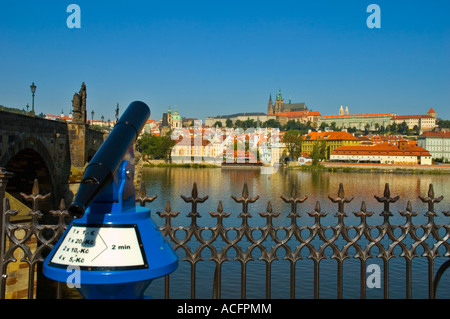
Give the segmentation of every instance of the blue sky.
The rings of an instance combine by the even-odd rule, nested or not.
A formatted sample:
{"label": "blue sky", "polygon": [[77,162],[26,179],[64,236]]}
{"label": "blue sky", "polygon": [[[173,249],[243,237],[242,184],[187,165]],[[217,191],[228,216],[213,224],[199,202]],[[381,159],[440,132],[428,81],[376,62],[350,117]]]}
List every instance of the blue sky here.
{"label": "blue sky", "polygon": [[[291,97],[293,102],[305,102],[310,109],[319,111],[323,115],[337,114],[340,105],[348,105],[351,114],[370,113],[425,114],[432,106],[441,118],[450,119],[450,27],[448,21],[450,2],[446,0],[424,1],[386,0],[306,1],[194,1],[102,1],[73,0],[69,1],[2,1],[0,7],[0,105],[22,108],[31,101],[30,84],[34,81],[37,86],[35,108],[38,113],[57,114],[70,111],[73,94],[79,90],[82,82],[86,82],[88,114],[94,109],[96,118],[114,119],[114,108],[118,102],[122,111],[132,100],[142,100],[150,106],[152,113],[150,118],[158,120],[170,105],[176,105],[181,116],[198,118],[240,112],[266,112],[269,94],[274,97],[280,88],[286,101]],[[81,29],[69,29],[66,24],[67,6],[73,2],[81,7]],[[373,2],[381,7],[381,29],[368,29],[366,7]]]}

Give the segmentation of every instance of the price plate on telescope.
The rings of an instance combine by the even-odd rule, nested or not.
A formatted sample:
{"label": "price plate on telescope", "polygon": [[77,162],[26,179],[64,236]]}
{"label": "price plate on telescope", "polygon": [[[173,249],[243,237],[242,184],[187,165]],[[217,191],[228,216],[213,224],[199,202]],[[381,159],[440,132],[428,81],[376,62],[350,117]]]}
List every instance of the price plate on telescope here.
{"label": "price plate on telescope", "polygon": [[51,260],[50,265],[57,267],[78,266],[82,269],[95,270],[119,270],[147,268],[147,262],[138,229],[133,225],[89,225],[81,224],[79,225],[74,223],[66,233],[64,238]]}

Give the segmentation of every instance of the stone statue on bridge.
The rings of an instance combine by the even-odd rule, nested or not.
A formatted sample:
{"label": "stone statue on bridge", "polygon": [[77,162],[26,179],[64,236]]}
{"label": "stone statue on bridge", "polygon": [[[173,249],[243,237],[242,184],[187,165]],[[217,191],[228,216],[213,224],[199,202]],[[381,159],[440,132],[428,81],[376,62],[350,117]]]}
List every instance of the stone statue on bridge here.
{"label": "stone statue on bridge", "polygon": [[73,122],[76,123],[86,123],[87,116],[86,109],[86,101],[87,97],[86,90],[86,86],[84,82],[83,81],[80,91],[77,93],[75,93],[72,101],[73,113]]}

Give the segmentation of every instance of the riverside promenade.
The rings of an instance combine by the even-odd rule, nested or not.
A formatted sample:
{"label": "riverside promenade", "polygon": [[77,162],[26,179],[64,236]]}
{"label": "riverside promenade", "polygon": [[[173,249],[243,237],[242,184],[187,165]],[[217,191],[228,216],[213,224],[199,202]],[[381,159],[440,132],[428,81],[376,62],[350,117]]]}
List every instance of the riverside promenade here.
{"label": "riverside promenade", "polygon": [[441,173],[443,174],[450,173],[450,164],[426,165],[400,164],[383,164],[361,163],[340,163],[324,162],[320,164],[324,166],[324,168],[340,170],[367,170],[389,172],[400,172],[423,173]]}

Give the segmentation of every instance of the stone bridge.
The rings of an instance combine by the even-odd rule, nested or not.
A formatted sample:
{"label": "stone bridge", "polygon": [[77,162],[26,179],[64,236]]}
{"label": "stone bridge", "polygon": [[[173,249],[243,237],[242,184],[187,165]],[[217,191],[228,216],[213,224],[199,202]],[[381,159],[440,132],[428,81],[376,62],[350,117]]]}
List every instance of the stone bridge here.
{"label": "stone bridge", "polygon": [[59,207],[59,202],[63,197],[67,205],[72,202],[73,194],[69,190],[69,179],[74,171],[82,171],[87,162],[91,159],[104,140],[104,133],[90,129],[86,122],[85,107],[85,95],[83,107],[78,99],[74,98],[74,118],[72,122],[63,122],[45,119],[38,117],[0,111],[0,167],[4,167],[6,171],[14,174],[8,183],[6,192],[23,203],[27,204],[20,195],[20,191],[30,195],[34,179],[38,179],[41,194],[51,193],[50,197],[44,202],[41,209]]}

